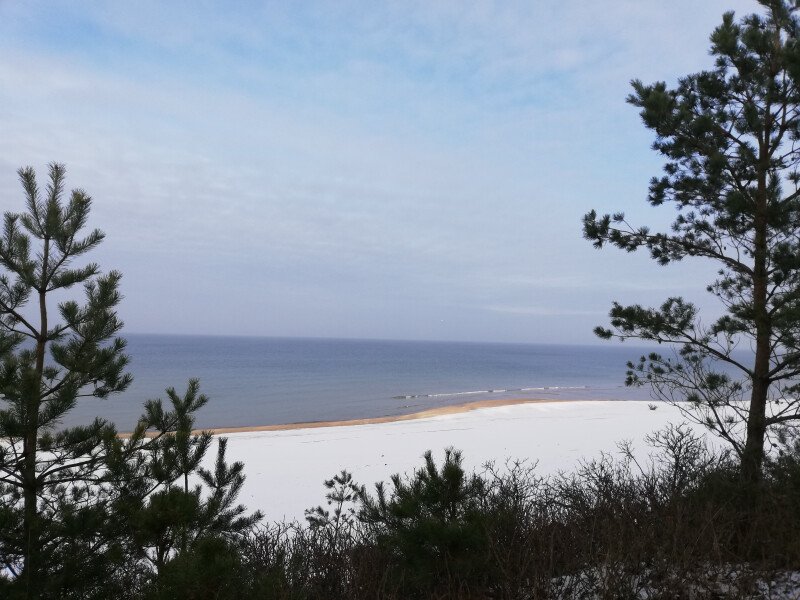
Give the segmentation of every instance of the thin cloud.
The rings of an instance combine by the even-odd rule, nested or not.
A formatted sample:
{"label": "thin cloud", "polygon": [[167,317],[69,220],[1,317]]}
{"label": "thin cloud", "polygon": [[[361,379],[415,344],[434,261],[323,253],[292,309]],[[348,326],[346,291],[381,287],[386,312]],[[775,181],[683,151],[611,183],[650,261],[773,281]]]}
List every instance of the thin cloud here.
{"label": "thin cloud", "polygon": [[482,310],[498,313],[522,316],[540,317],[571,316],[606,316],[608,312],[587,310],[574,310],[540,306],[485,306]]}
{"label": "thin cloud", "polygon": [[[588,3],[554,2],[266,3],[258,6],[148,2],[0,3],[0,120],[0,192],[12,208],[22,201],[14,170],[29,163],[41,169],[50,159],[67,162],[70,185],[85,187],[94,197],[93,223],[109,234],[100,258],[126,273],[126,321],[137,330],[191,329],[269,334],[277,330],[315,336],[325,322],[359,324],[358,335],[389,338],[419,322],[446,323],[434,336],[447,339],[536,336],[541,329],[517,330],[500,316],[595,316],[599,296],[676,289],[678,277],[667,278],[644,257],[594,251],[580,236],[580,216],[591,208],[636,212],[646,196],[647,180],[661,168],[634,110],[624,104],[630,77],[665,79],[709,64],[707,36],[726,8],[756,9],[751,2]],[[155,296],[172,298],[154,315],[149,302]],[[326,335],[348,335],[331,325]],[[259,323],[254,333],[242,314]],[[483,307],[447,312],[446,307]]]}

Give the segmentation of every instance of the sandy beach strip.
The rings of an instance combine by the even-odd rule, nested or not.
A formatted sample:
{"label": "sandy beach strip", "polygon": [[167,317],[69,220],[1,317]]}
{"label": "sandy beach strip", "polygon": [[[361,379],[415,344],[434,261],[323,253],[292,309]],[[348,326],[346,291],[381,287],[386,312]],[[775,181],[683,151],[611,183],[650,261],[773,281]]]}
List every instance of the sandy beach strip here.
{"label": "sandy beach strip", "polygon": [[[338,420],[298,422],[291,423],[247,426],[201,428],[193,430],[193,434],[208,432],[214,435],[222,435],[261,432],[272,432],[339,427],[386,424],[424,419],[442,416],[462,414],[481,409],[527,404],[548,403],[562,403],[577,402],[574,400],[550,399],[511,398],[509,399],[489,399],[442,406],[415,412],[395,415]],[[130,438],[131,432],[119,432],[118,437],[124,439]],[[144,436],[149,437],[155,436],[156,432],[148,431]]]}
{"label": "sandy beach strip", "polygon": [[442,406],[404,414],[343,420],[316,421],[254,426],[228,427],[209,428],[195,431],[196,434],[202,431],[210,432],[215,435],[257,432],[280,431],[334,427],[367,425],[371,425],[409,421],[441,416],[465,413],[480,409],[538,403],[552,403],[573,402],[570,400],[510,398],[512,399],[489,399]]}

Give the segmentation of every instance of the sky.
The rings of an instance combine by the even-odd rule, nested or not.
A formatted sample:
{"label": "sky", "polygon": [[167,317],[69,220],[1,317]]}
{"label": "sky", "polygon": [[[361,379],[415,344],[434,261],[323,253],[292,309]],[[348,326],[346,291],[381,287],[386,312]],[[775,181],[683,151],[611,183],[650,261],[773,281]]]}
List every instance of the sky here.
{"label": "sky", "polygon": [[592,327],[606,323],[611,301],[655,305],[676,294],[694,301],[711,317],[718,308],[704,289],[715,273],[712,265],[695,261],[660,268],[645,255],[609,248],[598,251],[582,238],[581,218],[587,211],[624,212],[634,223],[663,228],[674,214],[669,207],[651,208],[646,201],[648,182],[663,166],[635,109],[625,103],[632,78],[674,84],[679,76],[710,67],[708,36],[728,9],[742,15],[759,10],[756,2],[740,0],[622,0],[587,2],[581,0],[349,2],[119,2],[0,0],[0,211],[21,211],[24,201],[15,171],[30,164],[43,177],[51,160],[67,164],[69,188],[84,188],[93,198],[91,222],[108,236],[91,259],[123,273],[121,314],[127,333],[246,335],[595,344]]}

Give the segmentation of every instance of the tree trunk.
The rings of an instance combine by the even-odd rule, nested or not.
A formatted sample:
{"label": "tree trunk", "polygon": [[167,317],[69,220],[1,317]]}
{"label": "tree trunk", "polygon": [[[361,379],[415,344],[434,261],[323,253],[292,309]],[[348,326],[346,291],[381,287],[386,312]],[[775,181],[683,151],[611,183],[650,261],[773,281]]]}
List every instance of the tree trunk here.
{"label": "tree trunk", "polygon": [[[753,273],[753,313],[755,328],[755,356],[752,381],[752,390],[747,422],[745,445],[741,459],[741,474],[743,482],[755,486],[761,481],[766,429],[766,407],[770,383],[771,325],[767,302],[768,291],[767,256],[768,252],[767,229],[768,194],[767,189],[767,173],[769,166],[769,157],[766,148],[768,137],[765,133],[765,140],[762,144],[754,218],[754,229],[753,248],[754,252]],[[766,131],[770,130],[768,121]]]}
{"label": "tree trunk", "polygon": [[766,410],[770,381],[769,377],[771,348],[769,316],[767,311],[766,288],[765,261],[759,267],[758,260],[754,278],[754,308],[756,324],[756,343],[751,395],[746,430],[746,441],[742,456],[741,473],[743,481],[748,484],[756,485],[760,481],[763,461],[766,430]]}
{"label": "tree trunk", "polygon": [[24,514],[23,519],[24,545],[24,562],[22,579],[25,583],[26,597],[30,599],[37,597],[36,591],[38,560],[37,552],[39,536],[37,522],[37,490],[35,465],[36,467],[36,434],[29,429],[26,433],[23,445],[24,460],[23,475]]}
{"label": "tree trunk", "polygon": [[46,295],[47,279],[49,267],[49,238],[45,235],[43,252],[39,293],[40,327],[36,348],[36,362],[33,381],[29,391],[30,395],[27,403],[26,428],[23,445],[24,462],[23,477],[24,514],[23,518],[24,544],[24,562],[22,579],[25,583],[25,597],[30,600],[38,597],[39,573],[40,528],[37,501],[39,484],[36,473],[38,442],[39,411],[42,398],[42,382],[46,349],[48,321],[47,316]]}
{"label": "tree trunk", "polygon": [[766,434],[766,409],[768,385],[761,380],[754,380],[747,423],[747,434],[745,446],[741,458],[741,475],[744,483],[755,485],[760,482],[764,455],[764,446]]}

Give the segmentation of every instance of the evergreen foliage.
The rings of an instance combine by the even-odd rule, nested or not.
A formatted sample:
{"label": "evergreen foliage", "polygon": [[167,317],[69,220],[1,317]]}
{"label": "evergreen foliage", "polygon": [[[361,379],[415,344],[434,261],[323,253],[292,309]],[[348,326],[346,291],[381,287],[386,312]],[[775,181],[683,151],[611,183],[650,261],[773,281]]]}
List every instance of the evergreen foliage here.
{"label": "evergreen foliage", "polygon": [[[595,330],[600,337],[634,338],[671,345],[677,350],[673,356],[653,353],[629,364],[628,385],[650,384],[656,396],[668,401],[690,401],[692,408],[689,413],[727,441],[740,458],[743,480],[754,484],[761,476],[767,436],[800,417],[800,172],[800,35],[799,2],[783,0],[761,0],[765,15],[752,14],[737,21],[729,12],[710,37],[714,68],[682,78],[672,90],[663,81],[648,86],[636,79],[628,102],[640,109],[644,125],[655,133],[654,149],[666,158],[663,176],[651,179],[648,201],[652,205],[673,204],[678,213],[668,233],[630,225],[622,213],[600,216],[593,210],[584,217],[584,235],[599,248],[608,243],[630,252],[645,248],[660,266],[692,256],[715,262],[719,277],[706,288],[722,302],[724,315],[704,325],[695,306],[680,297],[669,298],[658,309],[615,303],[610,311],[611,329],[600,327]],[[753,357],[744,361],[736,350],[753,350]]]}
{"label": "evergreen foliage", "polygon": [[[82,238],[92,199],[82,190],[73,190],[68,200],[64,202],[64,166],[52,164],[45,190],[40,189],[31,167],[18,172],[26,197],[27,211],[22,214],[6,213],[0,248],[0,263],[4,271],[0,276],[0,390],[5,406],[0,413],[0,468],[5,519],[19,526],[2,529],[2,556],[7,570],[24,583],[30,597],[35,597],[45,569],[63,549],[52,525],[57,522],[72,539],[81,535],[77,521],[103,519],[96,511],[95,492],[91,487],[103,446],[114,433],[113,427],[99,419],[88,425],[57,430],[60,421],[82,396],[102,398],[125,389],[132,379],[124,371],[127,361],[123,341],[115,336],[122,326],[114,310],[120,300],[118,272],[102,274],[94,263],[74,267],[73,263],[103,241],[103,233],[95,229]],[[47,304],[48,295],[83,284],[85,304],[70,300],[58,304],[60,323],[53,323]],[[34,307],[26,312],[30,300]]]}
{"label": "evergreen foliage", "polygon": [[354,481],[351,473],[343,469],[341,472],[330,479],[324,481],[324,486],[329,490],[326,494],[326,501],[331,510],[319,506],[305,511],[306,520],[311,528],[327,531],[335,538],[340,536],[356,522],[356,511],[354,507],[358,499],[364,495],[365,489]]}
{"label": "evergreen foliage", "polygon": [[483,502],[487,495],[483,480],[463,471],[461,451],[447,449],[441,469],[437,466],[430,451],[424,454],[424,466],[405,479],[397,474],[392,476],[390,490],[381,482],[376,485],[376,496],[362,494],[359,518],[365,524],[370,535],[389,556],[389,575],[401,573],[404,588],[411,597],[429,592],[440,582],[456,574],[466,584],[479,582],[486,573],[486,544]]}
{"label": "evergreen foliage", "polygon": [[[122,326],[115,309],[120,300],[118,272],[101,273],[97,264],[74,264],[104,239],[99,229],[84,235],[92,200],[83,190],[73,190],[65,201],[63,165],[50,164],[48,184],[40,190],[33,168],[20,169],[19,175],[26,197],[26,213],[6,213],[0,247],[0,506],[0,595],[24,598],[81,598],[134,597],[148,586],[159,591],[161,573],[175,573],[174,560],[193,565],[198,556],[222,560],[260,517],[259,512],[248,516],[236,500],[244,479],[242,463],[226,464],[226,440],[219,440],[215,469],[207,471],[199,466],[212,442],[210,433],[193,434],[194,413],[207,402],[194,379],[183,396],[168,388],[169,409],[159,400],[149,400],[135,430],[124,440],[112,424],[99,418],[87,425],[62,427],[62,420],[81,398],[103,398],[126,389],[131,381],[124,341],[117,336]],[[65,299],[57,305],[58,320],[52,316],[52,297],[62,298],[74,286],[83,285],[84,300]]]}

